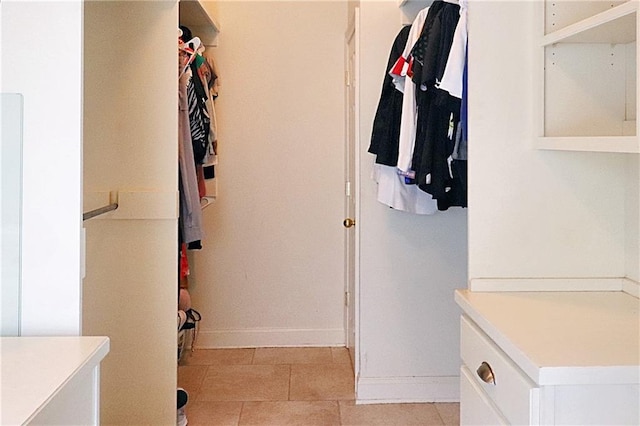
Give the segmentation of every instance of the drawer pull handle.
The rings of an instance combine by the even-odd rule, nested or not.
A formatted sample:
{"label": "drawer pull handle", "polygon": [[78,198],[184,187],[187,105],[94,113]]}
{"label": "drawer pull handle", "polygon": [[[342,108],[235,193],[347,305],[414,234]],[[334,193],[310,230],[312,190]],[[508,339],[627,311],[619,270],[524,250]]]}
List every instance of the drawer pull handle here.
{"label": "drawer pull handle", "polygon": [[477,373],[481,380],[485,382],[486,383],[495,385],[495,378],[492,370],[490,366],[487,362],[482,362],[482,363],[478,369],[477,368]]}

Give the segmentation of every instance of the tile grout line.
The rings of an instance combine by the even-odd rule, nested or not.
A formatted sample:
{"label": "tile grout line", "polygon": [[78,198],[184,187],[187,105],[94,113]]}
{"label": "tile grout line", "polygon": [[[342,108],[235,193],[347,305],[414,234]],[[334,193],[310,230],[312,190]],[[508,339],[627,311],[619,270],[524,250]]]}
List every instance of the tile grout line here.
{"label": "tile grout line", "polygon": [[203,384],[207,376],[209,371],[210,365],[207,365],[205,370],[204,374],[201,379],[197,389],[196,392],[200,393]]}
{"label": "tile grout line", "polygon": [[341,405],[339,400],[337,400],[336,403],[338,407],[338,416],[339,424],[342,425],[342,414]]}
{"label": "tile grout line", "polygon": [[292,366],[293,365],[289,364],[289,375],[288,386],[288,390],[287,401],[291,401],[291,393],[292,375]]}
{"label": "tile grout line", "polygon": [[238,414],[237,426],[239,426],[241,421],[243,411],[244,411],[246,401],[241,401],[241,407],[239,415]]}
{"label": "tile grout line", "polygon": [[437,403],[434,403],[434,407],[437,414],[440,419],[442,425],[445,426],[446,424],[441,414],[439,409],[438,408]]}

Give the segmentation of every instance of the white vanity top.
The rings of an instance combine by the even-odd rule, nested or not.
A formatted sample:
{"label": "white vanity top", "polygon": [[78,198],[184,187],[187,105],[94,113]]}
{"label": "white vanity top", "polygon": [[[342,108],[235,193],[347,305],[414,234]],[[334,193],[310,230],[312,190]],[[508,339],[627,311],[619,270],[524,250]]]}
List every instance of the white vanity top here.
{"label": "white vanity top", "polygon": [[73,376],[84,369],[91,369],[99,364],[109,351],[109,339],[105,337],[68,337],[0,337],[0,425],[20,425],[30,421],[57,391]]}
{"label": "white vanity top", "polygon": [[622,291],[586,292],[474,292],[467,290],[457,290],[455,296],[456,301],[467,315],[483,329],[489,336],[532,380],[541,385],[586,384],[640,384],[640,299]]}

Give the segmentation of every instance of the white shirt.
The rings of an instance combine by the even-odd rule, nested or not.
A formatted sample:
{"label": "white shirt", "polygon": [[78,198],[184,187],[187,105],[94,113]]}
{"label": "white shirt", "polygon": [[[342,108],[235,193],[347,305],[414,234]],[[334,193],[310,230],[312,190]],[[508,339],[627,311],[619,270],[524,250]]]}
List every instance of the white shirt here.
{"label": "white shirt", "polygon": [[378,164],[374,164],[373,175],[374,180],[378,183],[377,200],[382,203],[397,210],[423,215],[431,215],[437,213],[437,201],[429,194],[419,189],[418,185],[412,184],[405,184],[404,177],[398,174],[396,167]]}
{"label": "white shirt", "polygon": [[460,0],[460,18],[456,27],[452,44],[442,79],[436,86],[437,87],[448,92],[453,96],[458,98],[462,98],[462,88],[463,72],[464,68],[468,34],[467,29],[467,0]]}

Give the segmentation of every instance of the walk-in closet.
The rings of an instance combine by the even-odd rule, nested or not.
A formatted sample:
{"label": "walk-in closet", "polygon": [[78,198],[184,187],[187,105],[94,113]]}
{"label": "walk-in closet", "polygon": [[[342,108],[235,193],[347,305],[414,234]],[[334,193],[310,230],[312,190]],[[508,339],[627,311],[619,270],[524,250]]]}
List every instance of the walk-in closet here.
{"label": "walk-in closet", "polygon": [[[410,20],[397,2],[334,2],[228,2],[157,1],[151,2],[84,2],[80,9],[50,6],[44,15],[59,17],[65,28],[50,28],[64,40],[76,40],[65,63],[52,60],[51,69],[66,69],[72,64],[78,75],[58,79],[59,85],[33,91],[51,113],[60,110],[46,95],[66,87],[68,96],[54,92],[80,119],[70,123],[71,135],[61,131],[60,144],[69,150],[33,150],[39,140],[26,131],[24,200],[27,232],[23,264],[31,269],[44,256],[48,264],[63,265],[77,254],[75,279],[55,279],[42,294],[40,278],[24,274],[23,335],[43,333],[102,335],[110,337],[110,352],[101,365],[101,417],[103,424],[165,424],[175,419],[177,338],[178,216],[177,28],[187,22],[215,59],[220,78],[216,112],[219,134],[214,199],[202,212],[205,233],[201,249],[189,253],[191,305],[201,313],[196,347],[345,346],[350,335],[358,396],[363,402],[450,401],[457,400],[457,311],[451,294],[466,283],[466,211],[459,209],[426,217],[393,210],[375,200],[376,183],[370,178],[374,159],[366,150],[391,44],[398,29]],[[60,204],[60,214],[71,216],[117,202],[119,208],[83,223],[63,220],[56,226],[36,224],[34,209],[43,186],[49,199],[56,193],[75,197],[75,202]],[[358,286],[345,289],[345,234],[356,235]],[[354,107],[352,135],[356,136],[354,180],[345,183],[346,110]],[[3,5],[3,16],[20,23],[26,32],[45,18],[34,8],[9,10]],[[67,229],[74,238],[73,252],[50,249],[43,255],[32,232],[48,247]],[[347,34],[353,39],[353,104],[346,104]],[[356,226],[345,230],[345,195],[358,199]],[[62,182],[49,180],[31,167],[50,173],[61,169],[77,173]],[[62,300],[66,315],[47,314],[43,306]],[[22,91],[40,78],[15,77],[15,90]],[[27,118],[25,127],[46,133],[46,127]],[[58,51],[38,36],[31,45]],[[25,117],[33,117],[33,103],[25,102]],[[189,16],[196,10],[209,18]],[[216,21],[216,32],[207,26]],[[350,322],[346,304],[352,307]],[[48,268],[51,278],[59,274]]]}
{"label": "walk-in closet", "polygon": [[[348,348],[353,369],[354,401],[336,403],[334,409],[407,402],[460,402],[460,423],[573,424],[638,423],[639,361],[640,203],[637,119],[637,1],[442,1],[420,0],[348,1],[261,1],[193,0],[33,2],[1,0],[2,92],[22,95],[22,158],[19,331],[22,336],[108,336],[108,352],[88,382],[100,391],[99,416],[102,424],[176,424],[177,356],[188,357],[208,348],[245,348],[255,355],[269,347],[319,347]],[[380,195],[379,154],[371,142],[396,40],[424,9],[468,4],[468,207],[454,206],[424,214],[403,210]],[[180,275],[181,174],[179,164],[179,26],[187,26],[215,62],[215,165],[199,191],[202,235],[186,252],[189,274]],[[180,347],[176,323],[181,282],[200,321]],[[83,222],[81,213],[116,204],[118,208]],[[457,137],[454,113],[446,137]],[[429,190],[427,175],[418,177]]]}

